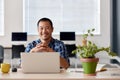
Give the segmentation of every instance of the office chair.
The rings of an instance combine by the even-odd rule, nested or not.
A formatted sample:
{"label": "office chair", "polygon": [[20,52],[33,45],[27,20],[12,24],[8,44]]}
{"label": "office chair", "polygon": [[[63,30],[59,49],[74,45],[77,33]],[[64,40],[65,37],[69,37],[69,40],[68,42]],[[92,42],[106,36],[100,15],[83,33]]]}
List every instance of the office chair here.
{"label": "office chair", "polygon": [[25,49],[24,45],[12,45],[12,59],[15,58],[21,58],[20,55],[20,53],[25,51]]}
{"label": "office chair", "polygon": [[3,63],[4,57],[4,50],[3,46],[0,45],[0,63]]}
{"label": "office chair", "polygon": [[76,55],[71,53],[73,52],[72,51],[76,49],[76,45],[74,44],[65,44],[67,51],[68,56],[71,57],[76,57]]}
{"label": "office chair", "polygon": [[[65,41],[75,41],[75,32],[60,32],[60,40]],[[75,57],[75,54],[72,54],[72,51],[76,49],[76,45],[74,44],[65,44],[65,45],[67,49],[67,53],[69,57]]]}

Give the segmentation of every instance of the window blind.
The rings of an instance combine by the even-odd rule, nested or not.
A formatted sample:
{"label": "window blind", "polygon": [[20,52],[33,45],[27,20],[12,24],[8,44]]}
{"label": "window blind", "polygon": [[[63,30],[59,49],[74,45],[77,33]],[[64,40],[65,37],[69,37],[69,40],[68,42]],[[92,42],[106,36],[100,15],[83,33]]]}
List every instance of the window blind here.
{"label": "window blind", "polygon": [[86,33],[84,32],[88,29],[94,28],[96,29],[94,33],[96,34],[100,34],[100,0],[23,0],[24,5],[23,5],[24,11],[23,21],[24,25],[23,31],[28,32],[29,35],[36,35],[37,33],[37,21],[41,18],[46,17],[50,18],[53,22],[54,27],[54,31],[53,34],[59,34],[60,32],[67,31],[71,31],[77,33],[75,34],[79,34]]}
{"label": "window blind", "polygon": [[3,36],[4,34],[4,0],[0,0],[0,36]]}

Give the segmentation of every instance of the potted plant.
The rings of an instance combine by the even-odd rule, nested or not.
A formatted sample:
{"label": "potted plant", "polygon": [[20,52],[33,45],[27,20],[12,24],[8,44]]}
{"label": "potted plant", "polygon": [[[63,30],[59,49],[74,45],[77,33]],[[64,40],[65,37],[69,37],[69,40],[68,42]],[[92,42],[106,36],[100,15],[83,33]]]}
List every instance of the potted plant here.
{"label": "potted plant", "polygon": [[108,55],[112,56],[116,56],[116,54],[115,53],[110,51],[110,47],[99,47],[94,43],[93,42],[88,40],[88,38],[87,40],[88,36],[95,36],[93,35],[95,34],[91,33],[95,31],[95,29],[89,29],[86,34],[84,34],[82,35],[83,39],[82,41],[82,45],[78,45],[76,49],[71,52],[74,54],[78,53],[80,55],[80,59],[82,63],[82,66],[84,70],[84,74],[87,75],[96,75],[96,67],[99,60],[99,58],[97,58],[96,59],[95,54],[101,51],[105,51],[109,54]]}

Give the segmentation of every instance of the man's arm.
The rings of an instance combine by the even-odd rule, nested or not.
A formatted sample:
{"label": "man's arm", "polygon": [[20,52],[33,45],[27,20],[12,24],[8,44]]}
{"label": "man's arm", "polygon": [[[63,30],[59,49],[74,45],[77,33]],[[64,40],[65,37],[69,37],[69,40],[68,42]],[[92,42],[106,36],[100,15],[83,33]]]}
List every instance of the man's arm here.
{"label": "man's arm", "polygon": [[63,42],[59,44],[59,48],[57,52],[61,52],[60,53],[61,58],[60,56],[60,61],[61,67],[62,67],[66,69],[70,66],[69,59],[67,52],[67,51],[66,47]]}
{"label": "man's arm", "polygon": [[69,63],[66,61],[67,60],[61,57],[60,58],[60,67],[67,69],[69,67]]}

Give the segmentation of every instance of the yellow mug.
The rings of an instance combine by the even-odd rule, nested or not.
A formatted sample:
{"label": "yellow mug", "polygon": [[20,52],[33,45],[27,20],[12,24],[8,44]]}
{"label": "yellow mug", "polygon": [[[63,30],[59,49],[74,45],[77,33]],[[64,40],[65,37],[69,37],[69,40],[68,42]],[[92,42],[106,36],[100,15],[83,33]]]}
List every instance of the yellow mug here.
{"label": "yellow mug", "polygon": [[1,63],[1,72],[4,73],[8,73],[10,69],[10,64],[8,63]]}

